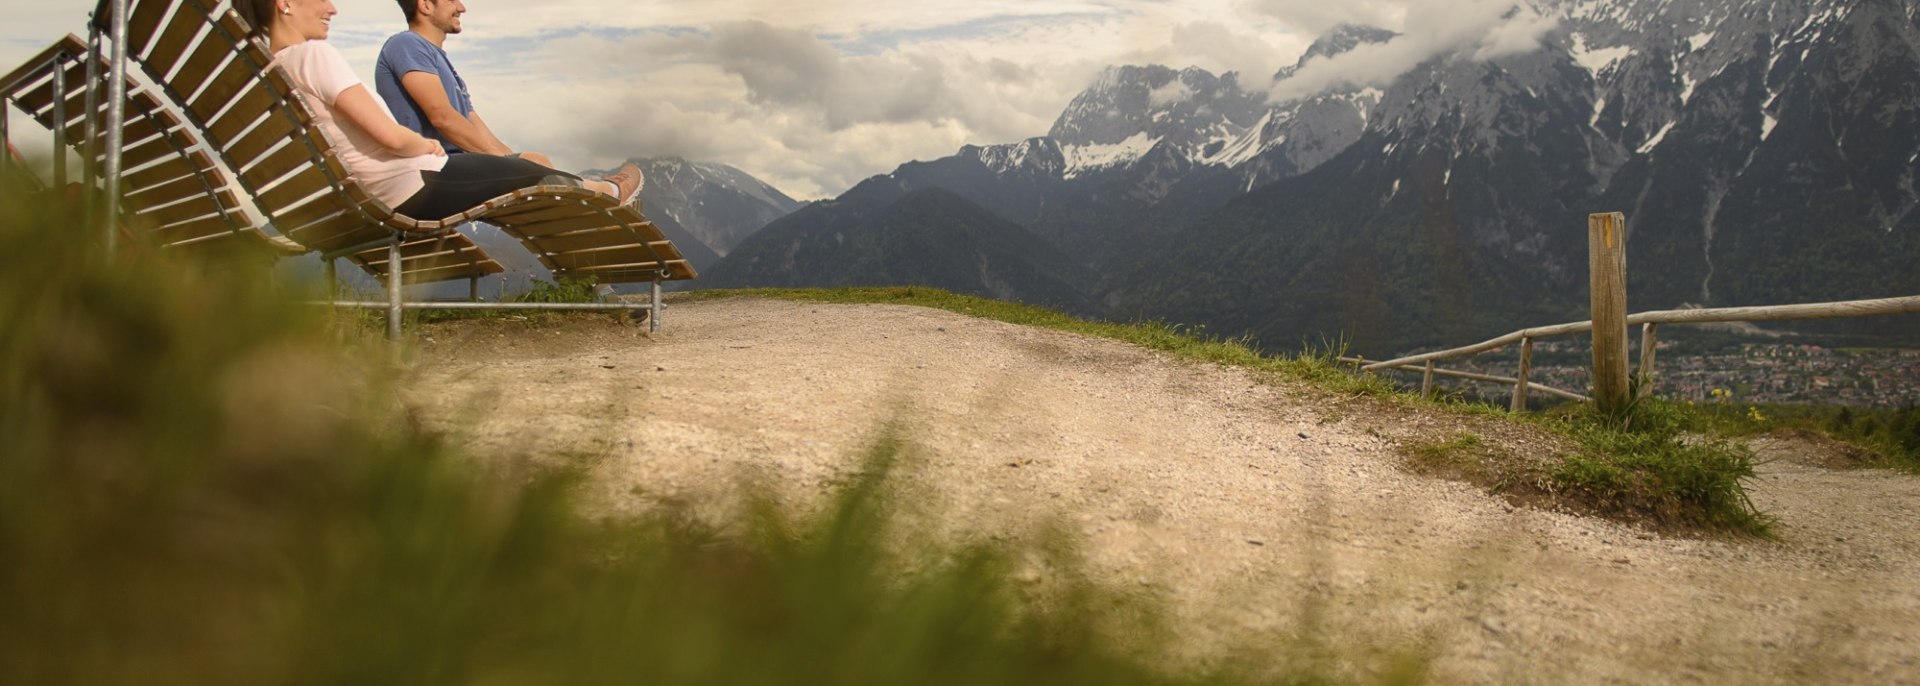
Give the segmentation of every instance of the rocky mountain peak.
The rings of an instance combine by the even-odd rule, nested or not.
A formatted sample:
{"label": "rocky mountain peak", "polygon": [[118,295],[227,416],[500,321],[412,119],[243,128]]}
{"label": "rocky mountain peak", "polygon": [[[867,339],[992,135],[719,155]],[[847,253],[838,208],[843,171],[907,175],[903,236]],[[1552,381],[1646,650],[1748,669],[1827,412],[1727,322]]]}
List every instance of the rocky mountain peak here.
{"label": "rocky mountain peak", "polygon": [[1088,89],[1077,96],[1058,119],[1049,134],[1065,154],[1069,174],[1131,163],[1161,144],[1196,150],[1218,140],[1231,139],[1256,122],[1264,110],[1262,96],[1241,90],[1236,74],[1218,76],[1204,69],[1190,67],[1179,71],[1160,65],[1109,67]]}
{"label": "rocky mountain peak", "polygon": [[1277,82],[1290,78],[1313,60],[1333,57],[1349,52],[1362,45],[1386,43],[1401,35],[1393,31],[1365,25],[1341,24],[1319,37],[1299,59],[1295,65],[1284,67],[1274,75],[1273,81]]}

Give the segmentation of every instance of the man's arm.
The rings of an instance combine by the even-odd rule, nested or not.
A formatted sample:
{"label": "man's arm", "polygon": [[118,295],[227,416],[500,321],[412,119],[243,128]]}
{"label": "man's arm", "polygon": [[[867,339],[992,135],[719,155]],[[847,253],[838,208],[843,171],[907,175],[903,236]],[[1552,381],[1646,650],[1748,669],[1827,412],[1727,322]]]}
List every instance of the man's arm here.
{"label": "man's arm", "polygon": [[439,77],[431,72],[411,71],[401,77],[401,83],[408,96],[418,105],[429,123],[450,141],[463,150],[498,155],[507,155],[514,152],[484,129],[460,115],[449,100]]}
{"label": "man's arm", "polygon": [[477,109],[469,113],[467,118],[472,125],[476,128],[481,138],[488,141],[502,149],[511,150],[511,148],[498,138],[491,130],[489,126],[485,123]]}

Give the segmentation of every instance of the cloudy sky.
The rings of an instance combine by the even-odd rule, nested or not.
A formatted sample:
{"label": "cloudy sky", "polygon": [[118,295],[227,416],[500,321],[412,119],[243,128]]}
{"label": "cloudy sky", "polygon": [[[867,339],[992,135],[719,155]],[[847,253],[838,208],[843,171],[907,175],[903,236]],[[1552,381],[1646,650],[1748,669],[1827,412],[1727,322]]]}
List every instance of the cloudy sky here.
{"label": "cloudy sky", "polygon": [[[1297,60],[1315,35],[1338,22],[1363,22],[1424,36],[1427,26],[1444,22],[1455,32],[1425,41],[1496,40],[1507,27],[1512,0],[979,0],[967,3],[892,0],[468,0],[463,32],[446,46],[492,128],[515,148],[548,152],[566,169],[605,168],[628,156],[676,155],[737,166],[802,199],[829,197],[908,160],[945,157],[962,145],[1004,143],[1044,134],[1068,101],[1106,65],[1154,63],[1265,75]],[[13,65],[83,24],[93,0],[0,0],[9,21],[0,30],[0,67]],[[338,0],[332,40],[368,79],[380,43],[404,26],[393,0]],[[1405,62],[1423,54],[1365,54],[1373,62]],[[1416,39],[1400,46],[1399,53],[1431,51]],[[1318,78],[1336,80],[1341,70],[1323,69]]]}

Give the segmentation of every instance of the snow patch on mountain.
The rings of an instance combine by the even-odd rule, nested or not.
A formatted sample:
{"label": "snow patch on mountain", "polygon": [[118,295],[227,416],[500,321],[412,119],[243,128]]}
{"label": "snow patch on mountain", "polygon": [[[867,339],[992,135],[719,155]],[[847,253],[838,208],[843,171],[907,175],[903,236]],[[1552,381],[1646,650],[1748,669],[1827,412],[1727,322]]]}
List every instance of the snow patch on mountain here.
{"label": "snow patch on mountain", "polygon": [[1113,144],[1095,144],[1063,147],[1062,152],[1066,160],[1065,178],[1073,178],[1090,171],[1101,170],[1137,161],[1161,142],[1160,138],[1151,137],[1147,132],[1140,132],[1120,142]]}
{"label": "snow patch on mountain", "polygon": [[1636,53],[1632,47],[1624,45],[1601,49],[1589,46],[1585,35],[1576,32],[1572,37],[1572,56],[1575,62],[1597,77],[1604,72],[1613,68]]}

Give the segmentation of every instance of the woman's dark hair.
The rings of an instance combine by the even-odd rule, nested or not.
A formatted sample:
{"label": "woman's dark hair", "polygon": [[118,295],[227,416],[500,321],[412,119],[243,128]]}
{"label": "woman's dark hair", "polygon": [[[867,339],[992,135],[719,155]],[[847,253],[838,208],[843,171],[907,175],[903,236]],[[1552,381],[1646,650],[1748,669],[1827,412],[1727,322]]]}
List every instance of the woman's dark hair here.
{"label": "woman's dark hair", "polygon": [[399,6],[402,11],[407,22],[410,26],[417,18],[418,12],[418,0],[397,0]]}
{"label": "woman's dark hair", "polygon": [[249,26],[251,34],[257,37],[267,38],[269,26],[276,9],[276,0],[233,0],[232,5],[234,10]]}

